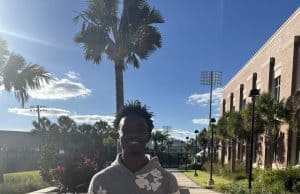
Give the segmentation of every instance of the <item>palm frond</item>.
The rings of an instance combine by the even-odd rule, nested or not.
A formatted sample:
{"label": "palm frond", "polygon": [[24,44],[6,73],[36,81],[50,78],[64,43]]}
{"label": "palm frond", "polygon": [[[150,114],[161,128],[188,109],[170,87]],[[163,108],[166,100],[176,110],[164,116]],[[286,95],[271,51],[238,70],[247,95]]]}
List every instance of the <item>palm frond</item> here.
{"label": "palm frond", "polygon": [[145,26],[141,26],[132,37],[132,42],[131,42],[133,49],[132,53],[133,52],[135,53],[142,59],[147,59],[148,56],[158,48],[160,48],[162,45],[162,38],[160,33],[157,28],[156,28],[152,26],[143,25]]}
{"label": "palm frond", "polygon": [[137,57],[133,52],[132,54],[127,57],[126,63],[129,64],[133,65],[134,68],[139,68],[140,67],[140,63],[138,58]]}
{"label": "palm frond", "polygon": [[82,31],[76,34],[75,39],[74,37],[75,42],[82,44],[83,49],[86,60],[93,60],[94,63],[99,64],[101,60],[103,54],[108,45],[108,36],[107,34],[102,28],[90,25],[87,25]]}

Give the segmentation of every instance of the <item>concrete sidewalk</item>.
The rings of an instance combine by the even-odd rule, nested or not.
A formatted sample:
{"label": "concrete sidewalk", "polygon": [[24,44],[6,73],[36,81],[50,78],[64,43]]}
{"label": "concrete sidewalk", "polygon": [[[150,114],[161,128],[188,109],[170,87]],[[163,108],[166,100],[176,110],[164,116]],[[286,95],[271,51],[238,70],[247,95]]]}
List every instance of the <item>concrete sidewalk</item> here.
{"label": "concrete sidewalk", "polygon": [[180,189],[180,194],[222,194],[218,192],[212,190],[206,189],[198,185],[181,172],[177,170],[171,169],[168,170],[176,177],[176,178],[178,182]]}

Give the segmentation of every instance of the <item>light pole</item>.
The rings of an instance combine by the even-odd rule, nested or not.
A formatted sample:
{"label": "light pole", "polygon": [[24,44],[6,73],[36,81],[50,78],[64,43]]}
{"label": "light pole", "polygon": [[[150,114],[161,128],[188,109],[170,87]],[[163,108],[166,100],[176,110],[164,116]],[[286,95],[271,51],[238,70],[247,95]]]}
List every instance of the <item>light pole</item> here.
{"label": "light pole", "polygon": [[213,138],[213,132],[214,134],[213,129],[214,123],[216,122],[215,118],[211,118],[210,120],[210,124],[209,122],[211,129],[211,139],[210,154],[210,178],[207,182],[207,186],[215,185],[214,184],[214,180],[212,178],[212,169],[213,153],[213,148],[214,150],[213,141],[214,141]]}
{"label": "light pole", "polygon": [[186,155],[185,162],[185,166],[186,172],[188,170],[187,167],[188,153],[188,141],[189,137],[187,135],[186,140]]}
{"label": "light pole", "polygon": [[250,144],[250,155],[249,170],[249,174],[248,187],[251,194],[252,184],[251,186],[252,176],[252,172],[253,154],[253,136],[254,130],[255,112],[255,100],[259,95],[259,91],[260,90],[256,89],[256,84],[253,84],[253,88],[250,92],[249,98],[250,96],[252,99],[252,106],[251,123],[251,127]]}
{"label": "light pole", "polygon": [[195,148],[196,148],[195,151],[196,151],[195,155],[194,164],[194,168],[195,172],[194,170],[194,176],[198,176],[197,171],[197,134],[200,132],[197,130],[195,130],[195,138],[196,140],[195,145],[196,143]]}
{"label": "light pole", "polygon": [[[209,113],[209,123],[211,126],[213,119],[215,123],[215,119],[211,117],[212,96],[212,92],[213,86],[221,86],[222,72],[214,71],[203,71],[205,72],[201,72],[201,78],[200,83],[203,85],[209,85],[210,87],[210,94]],[[214,184],[214,182],[212,178],[212,161],[213,143],[213,130],[212,128],[211,143],[210,157],[211,163],[211,170],[210,168],[211,173],[210,178],[207,182],[207,185],[210,186]]]}
{"label": "light pole", "polygon": [[183,157],[184,159],[183,154],[183,149],[184,141],[181,141],[181,148],[180,153],[181,151],[180,156],[180,165],[184,164],[183,163]]}

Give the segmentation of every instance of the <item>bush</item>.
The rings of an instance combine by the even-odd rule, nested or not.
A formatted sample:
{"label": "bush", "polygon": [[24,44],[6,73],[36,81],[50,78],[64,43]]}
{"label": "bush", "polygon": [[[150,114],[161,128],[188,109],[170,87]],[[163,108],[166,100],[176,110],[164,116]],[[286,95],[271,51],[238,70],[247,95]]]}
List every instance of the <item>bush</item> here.
{"label": "bush", "polygon": [[104,168],[105,162],[99,151],[95,153],[92,157],[71,155],[66,155],[63,160],[61,164],[55,169],[53,175],[55,184],[56,184],[61,192],[86,192],[88,188],[90,180],[91,180],[92,176],[100,170]]}
{"label": "bush", "polygon": [[257,174],[257,178],[255,182],[254,181],[254,186],[256,190],[262,192],[266,191],[267,188],[269,192],[279,192],[286,191],[300,193],[299,184],[298,186],[297,180],[300,181],[300,169],[296,169],[288,168],[287,169],[281,170],[261,170],[256,172]]}
{"label": "bush", "polygon": [[58,155],[55,148],[51,145],[47,143],[44,144],[40,146],[40,154],[38,162],[38,169],[40,170],[40,174],[45,182],[52,184],[53,182],[51,170],[52,169],[57,165],[58,159]]}

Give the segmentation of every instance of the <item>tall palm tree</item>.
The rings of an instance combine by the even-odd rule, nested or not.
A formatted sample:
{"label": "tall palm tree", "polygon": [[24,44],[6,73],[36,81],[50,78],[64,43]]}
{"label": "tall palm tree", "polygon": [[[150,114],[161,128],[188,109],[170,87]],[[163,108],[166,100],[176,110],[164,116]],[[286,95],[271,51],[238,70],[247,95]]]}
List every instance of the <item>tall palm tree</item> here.
{"label": "tall palm tree", "polygon": [[[247,103],[246,107],[241,111],[243,125],[241,133],[241,137],[246,144],[246,151],[245,155],[246,157],[245,161],[246,165],[246,170],[245,168],[247,175],[249,172],[249,168],[250,162],[249,164],[250,157],[250,153],[251,147],[250,142],[251,128],[252,108],[252,103]],[[254,124],[254,129],[253,134],[254,132],[254,142],[255,142],[253,147],[256,147],[252,150],[258,150],[257,139],[260,134],[264,133],[264,129],[265,123],[260,114],[256,109],[255,114],[254,120],[255,126]],[[256,151],[253,152],[256,154],[262,154],[260,153],[256,153]]]}
{"label": "tall palm tree", "polygon": [[265,130],[266,138],[266,147],[268,151],[266,152],[265,167],[269,168],[272,166],[272,162],[273,162],[277,163],[277,142],[279,138],[279,132],[280,126],[283,122],[284,114],[285,114],[284,105],[284,100],[277,101],[272,95],[268,93],[264,93],[258,98],[257,103],[257,113],[258,111],[261,116],[262,121],[263,120]]}
{"label": "tall palm tree", "polygon": [[[123,71],[127,69],[127,64],[131,64],[134,68],[140,68],[140,61],[148,58],[150,54],[162,45],[161,35],[157,28],[153,25],[159,23],[163,23],[164,21],[159,11],[150,7],[146,0],[125,0],[121,1],[117,0],[89,0],[87,9],[81,12],[78,16],[74,17],[74,22],[82,21],[82,26],[81,31],[77,33],[74,39],[76,42],[82,45],[86,61],[91,59],[94,63],[99,64],[104,54],[113,62],[115,71],[116,99],[116,106],[117,112],[121,109],[124,103],[123,80]],[[120,7],[122,10],[120,14],[117,13]]]}
{"label": "tall palm tree", "polygon": [[229,114],[227,111],[224,115],[219,118],[216,129],[216,138],[220,140],[221,142],[221,163],[224,167],[225,157],[226,148],[225,144],[227,139],[228,139],[227,128],[228,123],[227,120]]}
{"label": "tall palm tree", "polygon": [[[296,142],[299,141],[300,137],[299,135],[300,133],[300,90],[293,95],[287,98],[285,105],[286,111],[285,118],[286,122],[289,124],[289,128],[292,130],[291,132],[296,135],[294,135]],[[298,155],[298,160],[297,158],[295,162],[300,162],[300,150],[298,150],[298,153],[294,153],[296,158]],[[293,165],[292,160],[290,164]]]}
{"label": "tall palm tree", "polygon": [[20,55],[14,53],[10,53],[7,49],[6,42],[0,39],[0,86],[3,85],[5,90],[9,92],[13,91],[17,99],[21,104],[23,108],[25,103],[29,98],[28,89],[37,89],[41,88],[41,84],[44,80],[47,84],[51,78],[50,74],[47,72],[40,66],[36,64],[27,64],[24,58]]}
{"label": "tall palm tree", "polygon": [[295,94],[287,98],[287,99],[285,104],[286,110],[288,114],[285,115],[287,116],[286,119],[288,123],[289,123],[293,130],[298,131],[296,130],[300,130],[300,91],[297,91]]}
{"label": "tall palm tree", "polygon": [[233,172],[235,171],[236,157],[236,143],[238,139],[239,141],[240,135],[240,131],[241,133],[243,125],[242,121],[242,117],[240,113],[238,112],[230,112],[229,115],[227,122],[227,134],[231,141],[231,172]]}

